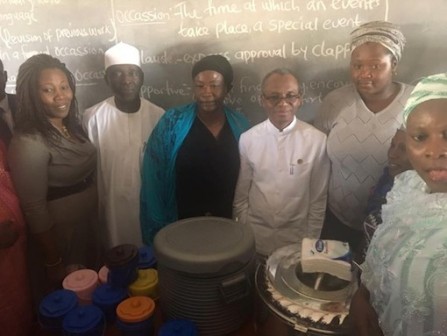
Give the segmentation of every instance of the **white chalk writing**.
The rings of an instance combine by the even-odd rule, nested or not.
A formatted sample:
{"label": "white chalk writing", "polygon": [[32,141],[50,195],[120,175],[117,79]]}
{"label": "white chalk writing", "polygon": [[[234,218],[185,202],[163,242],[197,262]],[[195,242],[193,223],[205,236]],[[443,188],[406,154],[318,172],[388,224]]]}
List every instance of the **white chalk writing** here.
{"label": "white chalk writing", "polygon": [[141,93],[145,98],[150,99],[154,96],[162,95],[173,96],[175,95],[191,97],[191,89],[189,85],[185,84],[181,84],[181,86],[175,85],[166,80],[162,87],[157,87],[150,85],[143,85],[141,89]]}
{"label": "white chalk writing", "polygon": [[209,27],[205,26],[184,27],[183,22],[182,22],[179,29],[178,34],[183,37],[187,37],[192,38],[200,37],[210,35]]}
{"label": "white chalk writing", "polygon": [[54,47],[54,55],[57,57],[64,57],[73,56],[77,57],[89,55],[93,55],[104,54],[104,50],[100,48],[93,47],[87,46],[75,46],[73,47],[66,46],[62,47]]}
{"label": "white chalk writing", "polygon": [[88,82],[102,80],[104,79],[105,72],[104,70],[94,71],[81,71],[77,69],[77,70],[74,71],[74,75],[77,82],[83,82],[87,81]]}
{"label": "white chalk writing", "polygon": [[333,9],[337,10],[344,9],[357,9],[372,10],[380,6],[380,0],[332,0],[330,5]]}
{"label": "white chalk writing", "polygon": [[27,33],[23,34],[17,35],[12,34],[9,29],[0,27],[0,39],[5,45],[9,49],[16,45],[19,45],[33,43],[42,43],[43,41],[43,36],[41,35]]}
{"label": "white chalk writing", "polygon": [[323,21],[322,25],[322,29],[327,30],[339,28],[343,28],[347,27],[352,28],[358,27],[361,23],[359,16],[359,14],[357,14],[353,17],[341,17],[333,19],[327,19]]}
{"label": "white chalk writing", "polygon": [[162,54],[156,55],[151,55],[145,54],[145,51],[141,49],[140,54],[141,64],[170,64],[174,63],[174,61],[172,55],[168,55],[166,50],[161,53]]}
{"label": "white chalk writing", "polygon": [[155,7],[154,9],[144,11],[130,10],[121,11],[120,9],[115,12],[115,17],[119,24],[125,24],[164,24],[170,20],[170,14],[165,12],[158,11]]}
{"label": "white chalk writing", "polygon": [[[0,0],[0,56],[7,64],[11,84],[19,66],[24,60],[37,53],[47,53],[59,58],[69,66],[82,90],[78,91],[80,103],[89,106],[97,103],[93,100],[106,95],[104,77],[104,52],[112,45],[120,41],[134,45],[139,49],[142,68],[150,82],[143,85],[141,92],[144,97],[155,101],[165,108],[171,107],[173,103],[190,101],[192,97],[189,75],[193,64],[209,54],[221,54],[234,65],[235,75],[234,87],[226,99],[226,103],[244,112],[249,109],[260,115],[247,115],[252,121],[265,118],[259,105],[260,85],[263,75],[276,67],[289,67],[296,70],[303,81],[303,101],[307,106],[319,104],[323,96],[329,91],[347,83],[336,78],[329,81],[323,77],[331,75],[347,66],[346,60],[350,58],[349,32],[367,20],[386,19],[389,8],[389,0],[188,0],[173,1],[159,0],[148,1],[94,0]],[[92,85],[99,94],[92,94]]]}
{"label": "white chalk writing", "polygon": [[281,47],[277,48],[268,49],[248,50],[242,50],[234,52],[234,56],[236,60],[241,60],[245,63],[253,63],[257,59],[276,58],[280,58],[287,59],[286,46],[284,43]]}
{"label": "white chalk writing", "polygon": [[282,33],[288,31],[316,31],[318,28],[319,17],[316,17],[311,20],[306,19],[302,16],[295,20],[279,20],[275,19],[269,20],[268,30],[272,32]]}
{"label": "white chalk writing", "polygon": [[18,23],[22,22],[28,25],[30,25],[34,22],[38,22],[34,14],[34,12],[26,11],[16,11],[18,12],[10,13],[0,13],[0,23],[4,21],[5,22],[11,26],[15,24],[13,23]]}
{"label": "white chalk writing", "polygon": [[220,35],[230,35],[245,34],[249,34],[251,33],[251,29],[247,24],[243,23],[239,23],[234,25],[230,24],[225,20],[224,21],[217,24],[216,23],[216,28],[215,30],[217,39],[218,38],[222,36]]}
{"label": "white chalk writing", "polygon": [[180,17],[178,18],[183,19],[200,19],[203,17],[199,15],[197,10],[195,9],[189,9],[188,4],[184,1],[179,3],[174,6],[174,11],[175,9],[174,16]]}
{"label": "white chalk writing", "polygon": [[204,11],[204,13],[208,14],[210,16],[226,14],[236,14],[241,13],[241,10],[237,4],[235,4],[215,5],[213,0],[208,0],[207,2],[207,6]]}
{"label": "white chalk writing", "polygon": [[283,11],[287,12],[292,11],[300,11],[300,7],[298,3],[297,4],[298,1],[293,0],[287,1],[267,0],[268,1],[263,1],[261,4],[262,9],[266,10],[267,11]]}
{"label": "white chalk writing", "polygon": [[321,41],[323,42],[317,44],[312,47],[312,54],[317,57],[328,57],[336,59],[345,58],[350,54],[350,45],[349,43],[341,44],[337,44],[332,46],[328,46],[326,42],[327,41]]}
{"label": "white chalk writing", "polygon": [[113,27],[110,25],[102,25],[98,26],[79,28],[59,28],[55,29],[56,39],[58,41],[65,39],[75,38],[82,37],[90,37],[108,35],[113,36]]}

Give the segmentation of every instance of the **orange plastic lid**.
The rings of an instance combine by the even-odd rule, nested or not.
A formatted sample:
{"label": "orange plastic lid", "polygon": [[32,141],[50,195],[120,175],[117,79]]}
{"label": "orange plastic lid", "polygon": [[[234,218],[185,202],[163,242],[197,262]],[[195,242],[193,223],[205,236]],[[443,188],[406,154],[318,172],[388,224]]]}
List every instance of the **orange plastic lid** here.
{"label": "orange plastic lid", "polygon": [[123,301],[117,306],[116,311],[117,316],[121,321],[131,323],[140,322],[145,320],[152,316],[154,312],[155,306],[155,302],[151,298],[143,296],[134,296]]}

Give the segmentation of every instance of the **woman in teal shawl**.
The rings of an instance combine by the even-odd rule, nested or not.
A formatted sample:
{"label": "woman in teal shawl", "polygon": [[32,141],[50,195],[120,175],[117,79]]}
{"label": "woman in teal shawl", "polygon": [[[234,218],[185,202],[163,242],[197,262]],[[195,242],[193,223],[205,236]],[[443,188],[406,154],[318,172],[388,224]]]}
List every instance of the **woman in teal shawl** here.
{"label": "woman in teal shawl", "polygon": [[237,144],[241,133],[248,129],[249,123],[243,115],[225,106],[224,99],[232,87],[233,73],[230,63],[223,56],[213,55],[204,58],[194,65],[192,73],[195,102],[168,110],[160,120],[149,139],[144,156],[142,182],[140,216],[144,243],[151,245],[154,237],[159,230],[168,224],[182,218],[208,215],[231,218],[232,201],[239,168],[239,157]]}

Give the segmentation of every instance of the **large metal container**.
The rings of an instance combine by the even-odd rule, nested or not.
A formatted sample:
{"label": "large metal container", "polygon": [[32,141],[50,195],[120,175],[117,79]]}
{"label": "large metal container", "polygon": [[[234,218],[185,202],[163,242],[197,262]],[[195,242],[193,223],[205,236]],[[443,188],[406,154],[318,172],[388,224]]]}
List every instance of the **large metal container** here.
{"label": "large metal container", "polygon": [[249,226],[240,224],[228,219],[213,217],[198,217],[175,222],[162,229],[156,236],[154,242],[154,250],[158,263],[160,302],[163,313],[170,318],[180,318],[195,321],[201,336],[215,336],[227,334],[240,328],[247,318],[251,315],[253,303],[253,286],[252,282],[254,270],[255,243],[253,234]]}
{"label": "large metal container", "polygon": [[[258,336],[324,336],[331,335],[344,336],[349,334],[348,321],[349,316],[346,317],[346,312],[349,307],[348,300],[338,302],[320,299],[306,283],[309,279],[308,274],[303,274],[299,262],[299,256],[296,252],[290,259],[279,258],[274,265],[267,263],[258,265],[255,276],[256,296],[256,307],[255,318],[256,332]],[[337,294],[343,286],[349,286],[351,294],[354,287],[350,283],[328,278],[326,283],[328,290]],[[305,310],[316,312],[319,317],[315,320],[309,317],[303,317]]]}

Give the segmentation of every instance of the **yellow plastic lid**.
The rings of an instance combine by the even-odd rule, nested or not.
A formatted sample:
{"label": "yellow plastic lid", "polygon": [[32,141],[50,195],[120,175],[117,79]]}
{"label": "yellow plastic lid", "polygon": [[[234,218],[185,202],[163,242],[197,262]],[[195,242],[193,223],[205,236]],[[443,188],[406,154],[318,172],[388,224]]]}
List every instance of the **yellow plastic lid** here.
{"label": "yellow plastic lid", "polygon": [[151,297],[155,294],[156,288],[158,285],[158,274],[157,270],[149,268],[150,269],[144,269],[138,270],[138,278],[128,287],[130,292],[134,296],[142,295],[145,296],[151,296]]}
{"label": "yellow plastic lid", "polygon": [[150,268],[146,268],[148,269],[144,269],[138,270],[138,278],[129,286],[129,290],[130,289],[140,290],[152,287],[158,284],[158,273],[156,269]]}
{"label": "yellow plastic lid", "polygon": [[155,302],[151,298],[143,296],[135,296],[127,299],[123,301],[117,306],[116,311],[117,316],[121,321],[130,323],[134,323],[143,321],[147,319],[153,315],[155,307]]}

